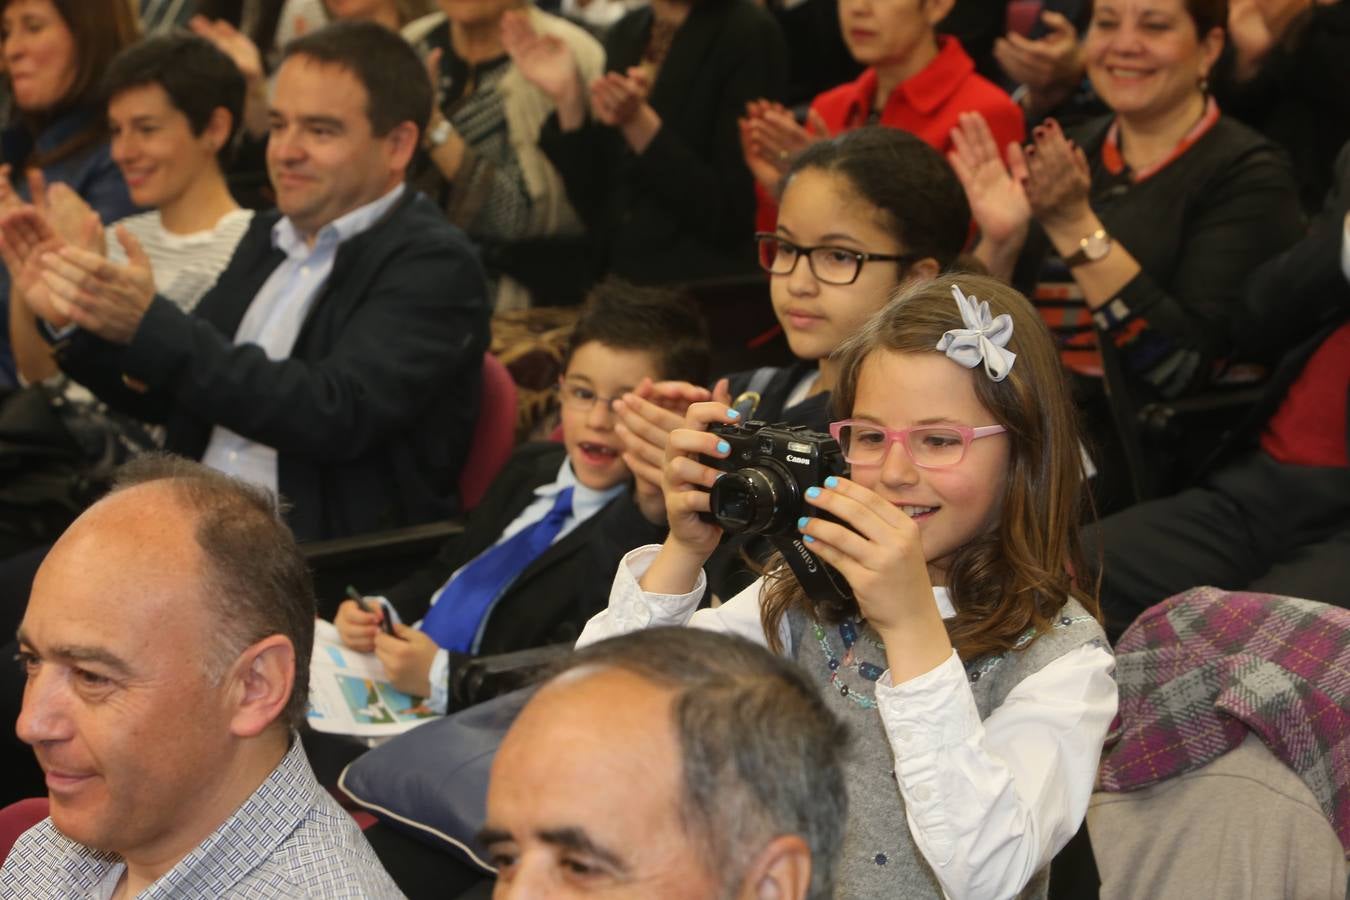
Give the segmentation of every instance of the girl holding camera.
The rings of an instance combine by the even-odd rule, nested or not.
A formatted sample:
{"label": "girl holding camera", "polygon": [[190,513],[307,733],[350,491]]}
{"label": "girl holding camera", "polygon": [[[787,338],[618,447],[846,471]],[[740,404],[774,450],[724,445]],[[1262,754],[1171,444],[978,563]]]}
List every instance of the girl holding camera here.
{"label": "girl holding camera", "polygon": [[[813,145],[797,157],[782,182],[776,229],[756,236],[759,264],[769,275],[770,302],[796,362],[786,366],[733,373],[716,393],[751,418],[825,430],[829,420],[829,395],[836,378],[829,354],[883,305],[897,285],[934,277],[954,262],[968,236],[970,216],[964,193],[951,169],[937,152],[911,133],[871,125]],[[617,409],[625,462],[641,478],[659,485],[668,433],[682,425],[686,403],[710,398],[702,386],[667,382],[625,396]],[[728,598],[754,580],[739,551],[744,542],[731,541],[708,567],[714,592]],[[798,249],[806,258],[795,262]]]}
{"label": "girl holding camera", "polygon": [[707,428],[740,418],[722,402],[696,403],[668,441],[662,482],[672,531],[664,545],[632,551],[621,564],[607,610],[588,622],[578,645],[644,627],[680,623],[741,634],[794,658],[817,679],[835,710],[851,722],[854,745],[847,766],[850,812],[836,896],[1044,896],[1050,861],[1084,819],[1104,736],[1118,706],[1111,654],[1097,620],[1095,599],[1072,575],[1085,571],[1077,535],[1084,481],[1074,411],[1051,337],[1027,299],[990,277],[956,275],[910,285],[834,353],[833,432],[852,472],[808,489],[797,526],[805,549],[843,574],[854,594],[853,601],[814,603],[780,559],[763,578],[719,607],[695,611],[706,584],[701,567],[722,536],[721,528],[699,516],[710,511],[708,491],[720,473],[698,457],[725,457],[731,446]]}

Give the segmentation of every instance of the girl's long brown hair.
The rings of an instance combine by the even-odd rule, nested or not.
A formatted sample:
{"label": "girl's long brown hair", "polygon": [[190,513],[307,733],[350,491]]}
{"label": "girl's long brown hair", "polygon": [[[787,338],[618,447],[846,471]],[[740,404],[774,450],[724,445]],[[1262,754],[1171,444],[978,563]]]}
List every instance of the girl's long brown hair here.
{"label": "girl's long brown hair", "polygon": [[[989,303],[991,315],[1009,314],[1015,327],[1008,348],[1017,356],[1005,380],[995,383],[981,368],[973,369],[976,394],[996,422],[1006,427],[1010,446],[1009,469],[999,526],[957,550],[948,569],[948,588],[957,614],[946,622],[951,641],[964,662],[1009,649],[1030,626],[1044,633],[1070,595],[1097,616],[1096,587],[1075,581],[1072,573],[1086,573],[1078,528],[1085,511],[1084,476],[1075,410],[1053,340],[1037,312],[1020,293],[990,276],[955,274],[906,286],[856,334],[834,351],[840,375],[831,400],[835,418],[846,418],[852,411],[863,361],[874,352],[933,353],[946,330],[965,328],[951,289],[957,284],[966,295]],[[791,607],[801,608],[818,621],[836,621],[859,612],[857,607],[813,605],[781,559],[770,562],[760,611],[765,634],[776,651],[781,620]]]}

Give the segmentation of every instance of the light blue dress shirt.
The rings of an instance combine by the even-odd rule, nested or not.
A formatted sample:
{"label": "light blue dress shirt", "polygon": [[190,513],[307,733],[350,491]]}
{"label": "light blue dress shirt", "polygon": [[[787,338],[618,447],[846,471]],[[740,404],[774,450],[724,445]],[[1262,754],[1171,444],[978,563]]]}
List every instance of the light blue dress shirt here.
{"label": "light blue dress shirt", "polygon": [[[392,208],[406,188],[400,184],[380,198],[342,216],[320,229],[311,248],[289,219],[284,217],[272,227],[272,244],[287,255],[262,286],[243,317],[234,338],[235,344],[251,343],[259,346],[272,361],[288,359],[312,304],[331,273],[339,245],[370,228]],[[209,467],[272,490],[277,491],[277,451],[218,425],[213,430],[202,462]]]}

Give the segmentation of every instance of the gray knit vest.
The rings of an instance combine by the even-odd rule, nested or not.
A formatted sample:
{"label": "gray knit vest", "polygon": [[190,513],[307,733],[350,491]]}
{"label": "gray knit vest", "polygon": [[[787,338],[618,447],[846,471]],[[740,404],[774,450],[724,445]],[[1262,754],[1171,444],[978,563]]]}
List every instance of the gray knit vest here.
{"label": "gray knit vest", "polygon": [[[942,898],[941,886],[914,842],[906,822],[904,802],[895,777],[893,752],[875,703],[875,677],[888,667],[880,637],[865,623],[857,625],[817,625],[796,608],[788,613],[794,658],[820,686],[827,704],[849,725],[851,745],[845,757],[845,779],[849,792],[849,816],[842,854],[838,864],[835,897],[844,900],[887,900],[894,898]],[[1034,632],[1023,633],[1012,651],[975,660],[966,667],[980,717],[985,720],[1017,684],[1057,658],[1083,645],[1109,646],[1099,623],[1071,598],[1054,619],[1054,630],[1033,640]],[[1048,867],[1035,874],[1019,897],[1045,898],[1048,885]],[[842,631],[851,628],[855,635],[852,657],[847,657]]]}

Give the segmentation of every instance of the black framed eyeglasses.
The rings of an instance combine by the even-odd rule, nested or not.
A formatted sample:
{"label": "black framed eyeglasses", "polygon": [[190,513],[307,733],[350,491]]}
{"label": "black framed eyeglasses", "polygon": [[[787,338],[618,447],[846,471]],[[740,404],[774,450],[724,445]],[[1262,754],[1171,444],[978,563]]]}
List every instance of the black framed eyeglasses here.
{"label": "black framed eyeglasses", "polygon": [[821,282],[833,285],[848,285],[856,281],[866,261],[894,261],[903,265],[924,258],[919,254],[880,254],[827,245],[808,247],[797,245],[777,234],[760,232],[755,235],[759,265],[767,272],[774,275],[787,275],[793,272],[800,257],[805,256],[812,274]]}

